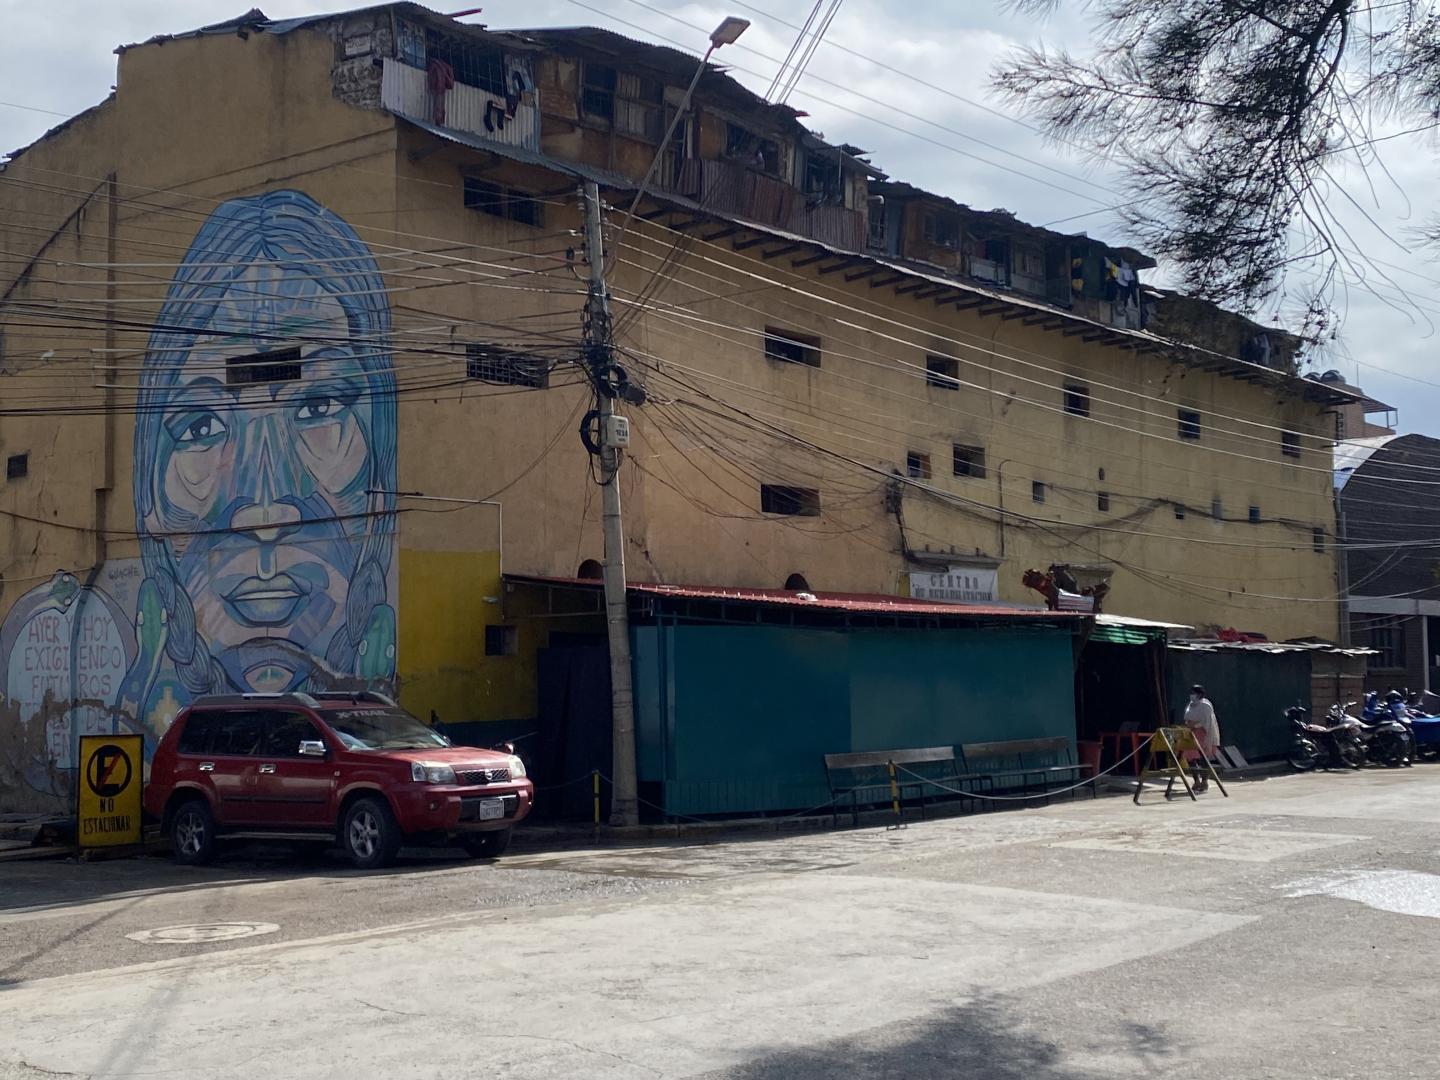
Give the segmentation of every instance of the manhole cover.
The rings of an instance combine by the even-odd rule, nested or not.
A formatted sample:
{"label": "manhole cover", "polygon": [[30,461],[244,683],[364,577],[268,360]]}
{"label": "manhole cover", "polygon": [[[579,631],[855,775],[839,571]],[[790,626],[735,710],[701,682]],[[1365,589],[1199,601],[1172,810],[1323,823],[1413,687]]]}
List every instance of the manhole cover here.
{"label": "manhole cover", "polygon": [[223,942],[273,933],[279,930],[278,924],[250,922],[223,922],[181,925],[134,932],[125,936],[131,940],[143,943],[184,945]]}

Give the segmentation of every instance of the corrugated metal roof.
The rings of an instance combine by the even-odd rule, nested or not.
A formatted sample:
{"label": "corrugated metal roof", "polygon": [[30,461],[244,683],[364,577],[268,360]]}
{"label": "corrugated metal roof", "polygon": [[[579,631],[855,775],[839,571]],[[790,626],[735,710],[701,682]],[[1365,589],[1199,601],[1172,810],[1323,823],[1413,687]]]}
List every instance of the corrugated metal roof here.
{"label": "corrugated metal roof", "polygon": [[[630,594],[663,598],[706,600],[740,604],[751,604],[853,613],[889,615],[919,615],[936,617],[1013,619],[1050,621],[1080,619],[1086,617],[1078,613],[1058,612],[997,604],[962,604],[914,599],[881,594],[826,593],[710,585],[671,585],[631,582],[626,585]],[[603,584],[596,580],[524,575],[506,575],[506,581],[599,590]]]}
{"label": "corrugated metal roof", "polygon": [[1270,654],[1279,654],[1303,652],[1315,652],[1351,656],[1375,655],[1377,650],[1366,648],[1348,648],[1331,643],[1313,642],[1230,642],[1207,640],[1171,640],[1169,648],[1185,651],[1214,652],[1256,652]]}
{"label": "corrugated metal roof", "polygon": [[1143,629],[1190,630],[1195,629],[1191,625],[1181,624],[1108,614],[1101,614],[1096,617],[1096,623],[1100,625]]}

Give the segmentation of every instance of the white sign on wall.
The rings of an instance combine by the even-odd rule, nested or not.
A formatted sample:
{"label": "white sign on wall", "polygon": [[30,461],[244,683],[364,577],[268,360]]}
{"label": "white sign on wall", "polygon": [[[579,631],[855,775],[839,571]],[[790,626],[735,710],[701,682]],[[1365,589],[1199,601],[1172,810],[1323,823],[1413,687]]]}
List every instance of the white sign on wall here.
{"label": "white sign on wall", "polygon": [[997,598],[998,570],[994,568],[981,568],[961,566],[952,566],[942,572],[910,572],[910,594],[911,598],[956,603],[995,602]]}

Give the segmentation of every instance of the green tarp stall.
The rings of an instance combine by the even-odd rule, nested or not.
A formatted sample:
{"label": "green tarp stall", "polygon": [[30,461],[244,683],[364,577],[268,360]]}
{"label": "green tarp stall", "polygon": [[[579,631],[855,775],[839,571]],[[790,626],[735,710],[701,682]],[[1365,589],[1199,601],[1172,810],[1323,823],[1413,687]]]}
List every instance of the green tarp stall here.
{"label": "green tarp stall", "polygon": [[1283,713],[1295,704],[1311,709],[1311,647],[1274,643],[1243,644],[1223,642],[1171,642],[1167,651],[1170,718],[1173,723],[1181,723],[1192,685],[1203,685],[1215,708],[1220,725],[1222,745],[1236,745],[1250,762],[1283,757],[1293,742],[1292,728]]}
{"label": "green tarp stall", "polygon": [[951,745],[981,741],[1053,736],[1075,737],[1073,638],[1086,619],[1072,614],[881,597],[813,596],[777,590],[710,590],[631,586],[644,600],[632,623],[640,795],[672,815],[738,814],[804,810],[829,801],[822,757],[826,753]]}

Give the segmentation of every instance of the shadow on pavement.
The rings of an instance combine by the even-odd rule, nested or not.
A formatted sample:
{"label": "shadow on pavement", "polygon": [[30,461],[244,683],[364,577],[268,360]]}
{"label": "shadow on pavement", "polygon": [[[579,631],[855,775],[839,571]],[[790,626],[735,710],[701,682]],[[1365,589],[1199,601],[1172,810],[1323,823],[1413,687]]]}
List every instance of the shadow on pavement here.
{"label": "shadow on pavement", "polygon": [[[1148,1025],[1122,1023],[1111,1043],[1087,1036],[1087,1046],[1062,1049],[1060,1043],[1034,1033],[1012,1013],[1002,998],[988,997],[965,1006],[949,1008],[930,1018],[868,1030],[852,1037],[802,1049],[777,1052],[737,1067],[707,1075],[716,1080],[829,1080],[842,1076],[850,1080],[910,1080],[917,1077],[974,1080],[1100,1080],[1118,1075],[1159,1074],[1174,1051],[1162,1032]],[[1106,1057],[1107,1068],[1096,1072],[1081,1064],[1088,1053]]]}

